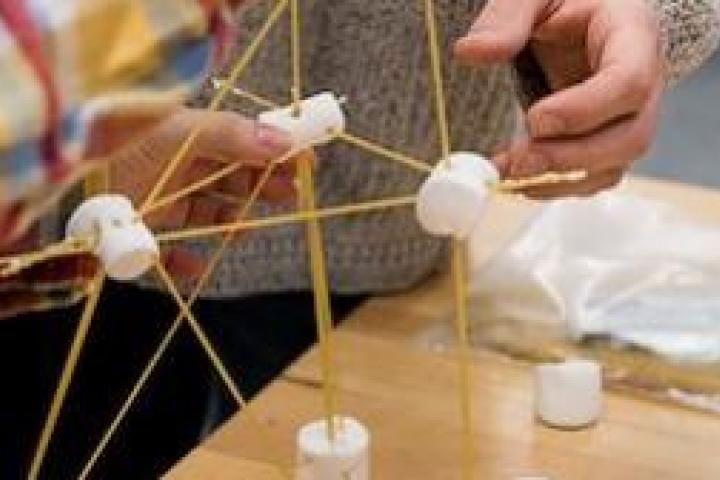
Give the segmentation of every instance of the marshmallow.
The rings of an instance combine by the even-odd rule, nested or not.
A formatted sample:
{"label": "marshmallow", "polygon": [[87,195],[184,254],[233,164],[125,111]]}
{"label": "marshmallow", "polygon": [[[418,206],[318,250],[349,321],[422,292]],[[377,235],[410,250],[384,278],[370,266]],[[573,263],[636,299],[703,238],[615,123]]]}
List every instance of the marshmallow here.
{"label": "marshmallow", "polygon": [[416,216],[421,226],[429,233],[435,235],[452,235],[458,238],[464,238],[469,235],[484,213],[490,193],[489,186],[499,181],[499,174],[495,167],[485,158],[474,153],[461,152],[452,154],[445,162],[440,162],[426,180],[419,190],[416,205]]}
{"label": "marshmallow", "polygon": [[297,480],[369,480],[369,434],[366,428],[352,417],[335,417],[336,421],[335,439],[331,442],[329,438],[326,420],[317,421],[306,425],[299,430],[297,436],[297,453],[298,471]]}
{"label": "marshmallow", "polygon": [[345,128],[345,115],[341,105],[341,101],[331,92],[324,92],[301,100],[299,115],[294,115],[293,106],[285,107],[264,112],[258,115],[257,119],[259,123],[277,128],[286,132],[290,135],[293,148],[300,148],[329,143],[332,132],[342,132]]}
{"label": "marshmallow", "polygon": [[72,237],[95,235],[94,253],[100,260],[109,277],[118,280],[128,280],[137,278],[146,272],[158,257],[159,253],[158,244],[150,231],[140,219],[129,199],[122,195],[102,194],[88,199],[77,208],[66,225],[66,236]]}
{"label": "marshmallow", "polygon": [[593,423],[599,418],[602,408],[602,368],[597,362],[586,360],[570,360],[562,363],[538,365],[535,369],[535,405],[537,417],[545,423],[551,426],[570,429],[584,427]]}

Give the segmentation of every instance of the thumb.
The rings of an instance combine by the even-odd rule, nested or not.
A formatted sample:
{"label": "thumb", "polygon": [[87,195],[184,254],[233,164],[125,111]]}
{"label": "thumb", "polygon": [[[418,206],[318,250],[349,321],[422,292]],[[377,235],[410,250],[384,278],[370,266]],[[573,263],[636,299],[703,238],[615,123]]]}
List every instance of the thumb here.
{"label": "thumb", "polygon": [[161,107],[156,109],[140,109],[136,111],[115,111],[101,114],[95,117],[91,123],[86,148],[84,155],[88,158],[96,158],[110,156],[150,132],[172,114],[174,107]]}
{"label": "thumb", "polygon": [[535,24],[548,4],[548,0],[524,0],[520,2],[516,0],[490,0],[467,34],[455,43],[455,55],[462,61],[470,64],[507,62],[515,57],[525,46],[529,41]]}

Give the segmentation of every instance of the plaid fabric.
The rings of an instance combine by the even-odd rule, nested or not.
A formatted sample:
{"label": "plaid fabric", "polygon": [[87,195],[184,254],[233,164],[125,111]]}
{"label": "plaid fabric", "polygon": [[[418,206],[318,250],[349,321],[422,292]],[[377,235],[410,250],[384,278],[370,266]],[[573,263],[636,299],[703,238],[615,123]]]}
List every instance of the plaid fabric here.
{"label": "plaid fabric", "polygon": [[55,198],[89,166],[84,157],[89,128],[94,118],[103,113],[144,113],[180,102],[204,76],[211,62],[218,54],[218,36],[225,30],[222,13],[214,0],[0,0],[0,160],[0,235],[6,238],[39,214],[45,204]]}

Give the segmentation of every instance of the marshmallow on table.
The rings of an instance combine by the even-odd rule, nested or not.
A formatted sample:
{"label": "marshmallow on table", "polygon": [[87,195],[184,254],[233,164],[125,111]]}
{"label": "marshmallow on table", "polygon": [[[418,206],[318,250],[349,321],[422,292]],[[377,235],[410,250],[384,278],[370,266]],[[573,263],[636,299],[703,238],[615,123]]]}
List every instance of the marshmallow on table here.
{"label": "marshmallow on table", "polygon": [[293,111],[294,106],[290,106],[267,111],[258,115],[257,120],[261,124],[270,126],[286,132],[290,135],[293,148],[300,148],[329,143],[332,132],[342,132],[345,128],[345,115],[340,100],[331,92],[324,92],[302,100],[298,114]]}
{"label": "marshmallow on table", "polygon": [[438,164],[419,190],[416,205],[416,216],[421,226],[429,233],[436,235],[451,235],[461,239],[467,237],[483,216],[490,193],[490,185],[499,182],[499,173],[492,163],[478,154],[465,152],[451,154],[445,161]]}
{"label": "marshmallow on table", "polygon": [[588,360],[569,360],[562,363],[538,365],[535,369],[535,405],[537,418],[551,426],[571,429],[584,427],[594,423],[600,416],[602,408],[602,370],[600,365],[596,362]]}
{"label": "marshmallow on table", "polygon": [[122,195],[104,194],[89,198],[77,208],[66,225],[66,236],[77,237],[91,235],[95,236],[94,254],[99,258],[108,276],[117,280],[127,280],[134,279],[142,275],[153,265],[159,254],[158,244],[150,231],[140,219],[129,199]]}
{"label": "marshmallow on table", "polygon": [[334,441],[330,442],[326,420],[313,422],[302,427],[297,433],[297,480],[369,480],[369,447],[370,441],[369,434],[366,428],[353,418],[337,416],[335,420],[335,436]]}

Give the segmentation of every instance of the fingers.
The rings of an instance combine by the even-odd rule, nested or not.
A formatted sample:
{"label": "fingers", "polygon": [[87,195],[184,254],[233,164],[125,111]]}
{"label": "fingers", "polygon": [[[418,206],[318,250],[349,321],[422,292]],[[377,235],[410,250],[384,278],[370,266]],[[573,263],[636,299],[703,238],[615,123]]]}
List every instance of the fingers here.
{"label": "fingers", "polygon": [[263,188],[262,193],[263,198],[271,202],[278,203],[288,203],[293,202],[296,198],[295,176],[291,171],[286,170],[278,172],[269,178]]}
{"label": "fingers", "polygon": [[40,238],[38,228],[32,227],[19,238],[13,239],[8,242],[4,242],[8,238],[0,238],[0,257],[10,256],[27,252],[37,249],[40,244]]}
{"label": "fingers", "polygon": [[505,170],[510,177],[521,177],[537,175],[549,171],[561,172],[575,170],[586,170],[591,174],[619,168],[627,168],[631,162],[643,155],[649,148],[655,127],[655,116],[653,112],[657,107],[653,103],[643,114],[618,122],[595,133],[571,138],[522,142],[507,153],[507,158],[498,161],[506,164]]}
{"label": "fingers", "polygon": [[566,2],[533,0],[528,2],[490,0],[486,9],[466,37],[457,43],[456,52],[461,59],[474,62],[505,61],[518,54],[532,37],[534,52],[557,91],[539,101],[528,111],[527,122],[530,136],[493,159],[502,175],[516,178],[539,175],[551,171],[584,170],[590,175],[580,183],[538,187],[525,191],[529,195],[541,198],[570,194],[585,195],[614,185],[634,161],[648,149],[655,127],[663,84],[662,62],[658,46],[658,28],[651,8],[642,1]]}
{"label": "fingers", "polygon": [[211,191],[206,194],[195,196],[190,202],[192,206],[187,217],[184,221],[184,227],[201,227],[238,221],[240,213],[244,211],[248,200],[248,196],[239,196],[215,191]]}
{"label": "fingers", "polygon": [[517,55],[529,41],[535,23],[549,4],[551,0],[522,0],[521,5],[515,0],[490,0],[466,36],[458,40],[455,45],[455,55],[462,61],[473,64],[482,63],[492,63],[508,61]]}
{"label": "fingers", "polygon": [[594,42],[596,53],[590,51],[590,57],[597,56],[598,60],[593,76],[578,84],[562,90],[538,102],[528,113],[528,125],[531,135],[536,138],[546,138],[581,134],[591,132],[605,125],[642,110],[653,94],[662,84],[661,63],[659,57],[655,31],[645,22],[628,22],[627,18],[618,19],[615,25],[605,16],[598,16],[590,36],[605,40]]}
{"label": "fingers", "polygon": [[636,71],[623,71],[618,68],[611,68],[600,72],[581,84],[561,91],[542,100],[532,107],[528,113],[528,128],[531,136],[539,139],[575,135],[591,132],[607,124],[637,112],[645,106],[653,90],[652,77]]}
{"label": "fingers", "polygon": [[144,218],[145,222],[153,231],[160,230],[171,230],[181,228],[185,226],[190,206],[190,201],[186,198],[177,201],[166,207],[153,211]]}
{"label": "fingers", "polygon": [[660,100],[660,90],[652,95],[650,100],[641,113],[613,124],[589,135],[585,135],[561,139],[544,140],[528,139],[520,142],[507,151],[496,156],[493,160],[503,176],[513,178],[529,177],[551,171],[559,172],[577,170],[586,170],[590,176],[583,182],[532,188],[525,191],[527,195],[537,198],[547,198],[565,195],[587,195],[612,186],[620,179],[622,172],[627,170],[632,162],[642,155],[649,148],[655,127]]}
{"label": "fingers", "polygon": [[187,226],[196,227],[211,225],[222,222],[223,215],[227,202],[219,198],[215,198],[211,195],[205,195],[199,194],[191,197],[190,201],[190,205],[186,222]]}
{"label": "fingers", "polygon": [[[278,166],[270,177],[265,182],[261,191],[261,195],[263,199],[273,202],[285,202],[295,199],[294,173],[289,169]],[[264,173],[264,169],[251,171],[249,170],[237,172],[218,182],[218,185],[213,190],[226,194],[229,198],[246,199],[255,188],[258,182]]]}
{"label": "fingers", "polygon": [[238,198],[247,196],[251,192],[255,173],[249,170],[241,170],[230,175],[225,178],[218,181],[216,190],[225,194],[238,197]]}
{"label": "fingers", "polygon": [[248,166],[259,167],[265,165],[267,161],[282,156],[290,147],[290,137],[285,133],[231,112],[196,112],[196,115],[203,116],[204,127],[196,140],[193,151],[195,155],[206,156],[219,161],[228,162],[240,161]]}
{"label": "fingers", "polygon": [[[197,227],[232,221],[237,217],[238,213],[250,199],[250,194],[255,188],[261,174],[260,172],[242,172],[222,184],[191,196],[188,201],[189,205],[186,216],[183,220],[182,225]],[[281,171],[267,178],[260,192],[261,199],[275,203],[289,203],[295,199],[295,192],[294,177],[287,171]]]}
{"label": "fingers", "polygon": [[193,279],[197,279],[203,275],[206,264],[202,257],[189,250],[180,248],[170,248],[162,254],[162,261],[170,273],[176,276]]}
{"label": "fingers", "polygon": [[93,120],[88,137],[88,142],[84,154],[88,158],[97,158],[109,156],[151,131],[169,117],[174,112],[174,107],[168,107],[130,112],[112,112],[99,115]]}

